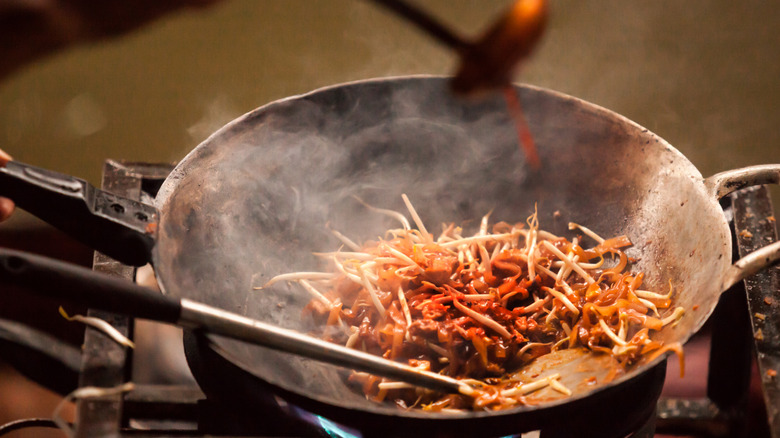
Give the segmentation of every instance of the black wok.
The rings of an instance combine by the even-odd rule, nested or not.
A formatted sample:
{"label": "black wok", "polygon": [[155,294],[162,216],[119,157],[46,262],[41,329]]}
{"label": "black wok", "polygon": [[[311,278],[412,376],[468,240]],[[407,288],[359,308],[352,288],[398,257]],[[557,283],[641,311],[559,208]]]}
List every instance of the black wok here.
{"label": "black wok", "polygon": [[[165,295],[191,299],[304,333],[314,329],[300,314],[310,296],[293,286],[278,284],[262,291],[252,290],[278,273],[317,269],[320,262],[311,252],[334,250],[339,244],[327,227],[341,231],[356,241],[373,238],[393,224],[355,201],[354,194],[373,206],[404,211],[401,194],[406,192],[430,230],[443,222],[473,223],[492,209],[492,220],[522,221],[538,206],[540,227],[561,235],[568,235],[567,222],[578,222],[605,236],[627,234],[635,244],[627,253],[637,260],[634,269],[646,272],[645,287],[665,291],[670,281],[675,286],[674,303],[687,309],[682,321],[655,334],[666,343],[684,342],[708,319],[722,291],[746,275],[777,261],[780,244],[731,266],[731,233],[717,199],[733,190],[750,185],[780,181],[780,165],[759,166],[704,178],[682,154],[656,135],[617,114],[575,98],[539,88],[517,87],[543,164],[539,171],[530,171],[517,144],[516,132],[500,98],[465,103],[450,95],[445,78],[417,77],[366,81],[327,88],[267,105],[227,124],[184,158],[164,183],[156,199],[156,218],[135,223],[135,232],[126,231],[138,254],[148,250]],[[592,395],[640,375],[662,359],[641,364],[613,382],[586,388],[577,381],[564,381],[576,393],[565,401],[543,392],[544,403],[496,412],[476,412],[454,415],[401,410],[389,405],[371,403],[344,384],[337,367],[216,336],[211,338],[214,350],[241,369],[284,393],[357,416],[363,413],[400,420],[435,420],[450,424],[471,421],[516,421]],[[98,247],[108,254],[121,259],[122,248]]]}

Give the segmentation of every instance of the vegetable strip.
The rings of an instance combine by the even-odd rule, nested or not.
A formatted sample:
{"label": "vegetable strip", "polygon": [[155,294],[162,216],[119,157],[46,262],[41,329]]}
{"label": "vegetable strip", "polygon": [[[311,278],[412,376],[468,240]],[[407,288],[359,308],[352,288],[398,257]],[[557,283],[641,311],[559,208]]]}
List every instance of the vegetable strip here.
{"label": "vegetable strip", "polygon": [[[264,287],[283,281],[299,284],[314,296],[306,308],[309,317],[324,327],[323,338],[407,364],[425,372],[437,373],[460,379],[471,395],[438,394],[362,373],[353,373],[349,379],[371,399],[438,412],[458,412],[463,409],[500,409],[524,403],[528,393],[546,388],[564,396],[573,394],[555,375],[520,384],[512,374],[535,359],[558,349],[581,348],[612,355],[619,366],[626,367],[668,348],[651,338],[651,332],[680,321],[686,312],[679,306],[660,319],[659,309],[670,309],[673,287],[666,295],[640,288],[645,276],[625,270],[632,261],[621,249],[632,244],[625,235],[606,239],[586,227],[571,223],[568,228],[581,232],[598,243],[591,250],[580,247],[581,235],[570,241],[540,229],[536,212],[523,223],[489,223],[490,214],[483,216],[474,235],[464,236],[462,227],[445,223],[438,238],[428,233],[418,212],[404,194],[403,199],[413,220],[409,221],[399,213],[367,206],[379,214],[396,218],[405,228],[389,230],[384,237],[352,248],[352,241],[332,230],[352,251],[317,253],[333,266],[329,272],[308,272],[285,274],[272,278]],[[603,267],[606,253],[619,260],[615,266]],[[327,325],[344,324],[344,329],[334,330]]]}

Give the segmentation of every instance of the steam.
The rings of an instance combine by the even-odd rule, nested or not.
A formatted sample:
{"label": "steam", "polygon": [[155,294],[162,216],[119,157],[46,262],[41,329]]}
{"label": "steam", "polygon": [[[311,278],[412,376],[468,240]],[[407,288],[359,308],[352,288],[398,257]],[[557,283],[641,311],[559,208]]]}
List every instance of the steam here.
{"label": "steam", "polygon": [[[240,113],[233,102],[225,95],[219,95],[204,104],[202,116],[186,130],[193,143],[197,144],[201,141],[236,117]],[[173,159],[179,159],[182,155],[179,155]]]}
{"label": "steam", "polygon": [[[629,237],[640,244],[665,240],[635,214],[653,199],[659,213],[665,209],[657,181],[670,157],[683,161],[649,132],[611,113],[564,96],[530,88],[521,89],[521,96],[540,155],[542,170],[532,173],[526,164],[504,102],[500,98],[466,102],[450,95],[445,78],[409,78],[363,82],[321,90],[312,94],[280,101],[240,118],[213,135],[183,161],[160,192],[161,220],[157,270],[169,294],[189,298],[292,329],[308,332],[310,320],[301,315],[311,297],[305,290],[280,282],[258,291],[254,289],[280,273],[323,270],[322,261],[312,253],[334,251],[342,244],[327,228],[336,229],[358,243],[375,238],[398,221],[365,207],[356,197],[378,208],[406,211],[401,195],[406,193],[427,227],[435,233],[443,221],[478,227],[480,218],[490,211],[492,221],[519,222],[538,208],[540,225],[556,235],[567,235],[569,221],[584,224],[600,235],[610,236],[637,229]],[[366,403],[362,397],[337,384],[336,368],[236,343],[230,343],[231,354],[265,380],[287,385],[302,381],[309,396],[340,400],[357,408]]]}
{"label": "steam", "polygon": [[[278,102],[249,115],[213,136],[184,163],[185,175],[170,203],[175,213],[167,216],[170,233],[181,234],[179,227],[189,230],[180,250],[182,271],[199,275],[174,273],[184,285],[202,289],[198,277],[220,289],[246,291],[249,295],[239,306],[248,314],[275,316],[263,309],[281,306],[303,306],[309,299],[304,292],[280,284],[259,293],[250,289],[283,272],[321,269],[322,260],[311,253],[332,251],[342,245],[327,228],[338,230],[358,243],[383,235],[386,229],[397,226],[394,220],[365,208],[355,197],[377,207],[406,212],[401,195],[406,192],[425,223],[435,232],[445,222],[476,221],[492,209],[497,220],[517,221],[529,215],[533,198],[520,199],[516,190],[528,176],[522,152],[518,148],[515,132],[501,99],[472,102],[459,101],[449,93],[444,78],[394,82],[388,81],[336,88],[305,97]],[[231,310],[238,305],[225,295],[218,304]],[[297,324],[282,317],[276,322],[284,325]],[[177,196],[187,192],[196,194],[193,198]]]}

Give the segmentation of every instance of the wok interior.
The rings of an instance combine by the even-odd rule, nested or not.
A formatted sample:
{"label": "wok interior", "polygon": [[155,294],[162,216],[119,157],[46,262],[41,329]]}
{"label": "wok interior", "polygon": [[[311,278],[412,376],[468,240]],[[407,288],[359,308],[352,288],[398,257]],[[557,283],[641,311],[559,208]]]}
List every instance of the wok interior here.
{"label": "wok interior", "polygon": [[[704,194],[700,174],[682,155],[652,133],[615,114],[573,98],[538,88],[519,87],[522,103],[543,164],[539,171],[530,170],[518,145],[515,128],[500,98],[466,102],[450,95],[445,78],[416,77],[368,81],[329,88],[265,106],[227,125],[187,156],[165,184],[158,198],[162,218],[155,266],[167,294],[196,300],[285,327],[310,332],[314,329],[300,312],[311,297],[295,285],[279,284],[261,291],[252,290],[279,273],[322,269],[321,261],[311,253],[336,250],[341,244],[328,230],[328,226],[359,242],[379,236],[399,224],[360,205],[355,196],[374,206],[406,212],[400,194],[407,194],[430,231],[437,232],[444,221],[476,227],[484,214],[492,211],[491,221],[523,222],[538,207],[540,228],[571,238],[567,225],[570,220],[587,226],[603,236],[627,234],[635,244],[628,254],[638,260],[634,267],[646,273],[644,288],[666,292],[670,280],[674,284],[676,304],[686,307],[688,313],[680,324],[659,334],[665,341],[684,340],[703,323],[717,301],[720,274],[730,263],[730,233],[717,202]],[[364,396],[343,385],[339,368],[224,339],[215,339],[227,356],[261,379],[292,392],[332,405],[397,415],[401,412],[392,406],[366,403]],[[419,412],[407,412],[402,415],[431,415]]]}

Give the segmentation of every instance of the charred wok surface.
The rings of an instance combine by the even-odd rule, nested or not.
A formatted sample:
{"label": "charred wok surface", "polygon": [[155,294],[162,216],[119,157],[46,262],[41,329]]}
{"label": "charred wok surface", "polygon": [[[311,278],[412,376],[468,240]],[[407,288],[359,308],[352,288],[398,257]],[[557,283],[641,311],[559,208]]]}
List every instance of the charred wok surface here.
{"label": "charred wok surface", "polygon": [[[164,184],[156,201],[161,211],[156,269],[166,294],[193,299],[291,329],[310,333],[314,326],[300,317],[311,296],[291,286],[278,283],[260,295],[254,289],[280,273],[308,270],[319,263],[313,252],[329,252],[340,243],[325,227],[348,231],[356,241],[366,241],[380,235],[392,225],[353,201],[354,197],[395,210],[402,210],[401,193],[415,200],[420,215],[427,223],[464,222],[492,210],[495,218],[523,218],[538,204],[539,219],[552,233],[564,235],[571,220],[586,224],[608,236],[627,234],[635,244],[625,252],[645,274],[645,288],[665,291],[670,279],[675,286],[674,303],[687,309],[699,305],[675,327],[667,326],[657,334],[662,342],[684,341],[707,318],[720,293],[712,286],[730,264],[730,235],[722,210],[706,194],[701,175],[688,160],[659,137],[620,116],[577,99],[533,87],[517,87],[543,163],[539,172],[530,172],[517,145],[517,136],[501,98],[466,103],[449,94],[447,78],[418,77],[369,81],[328,88],[260,108],[225,127],[187,156]],[[214,339],[221,352],[255,376],[287,394],[297,394],[323,406],[397,416],[397,407],[366,403],[364,397],[343,384],[337,368],[223,339]],[[522,406],[497,412],[473,412],[457,417],[463,419],[524,414],[557,406],[555,402],[539,406]],[[613,383],[624,382],[649,368],[643,363]],[[449,415],[409,411],[404,417],[445,418]],[[605,387],[598,384],[588,395]]]}

